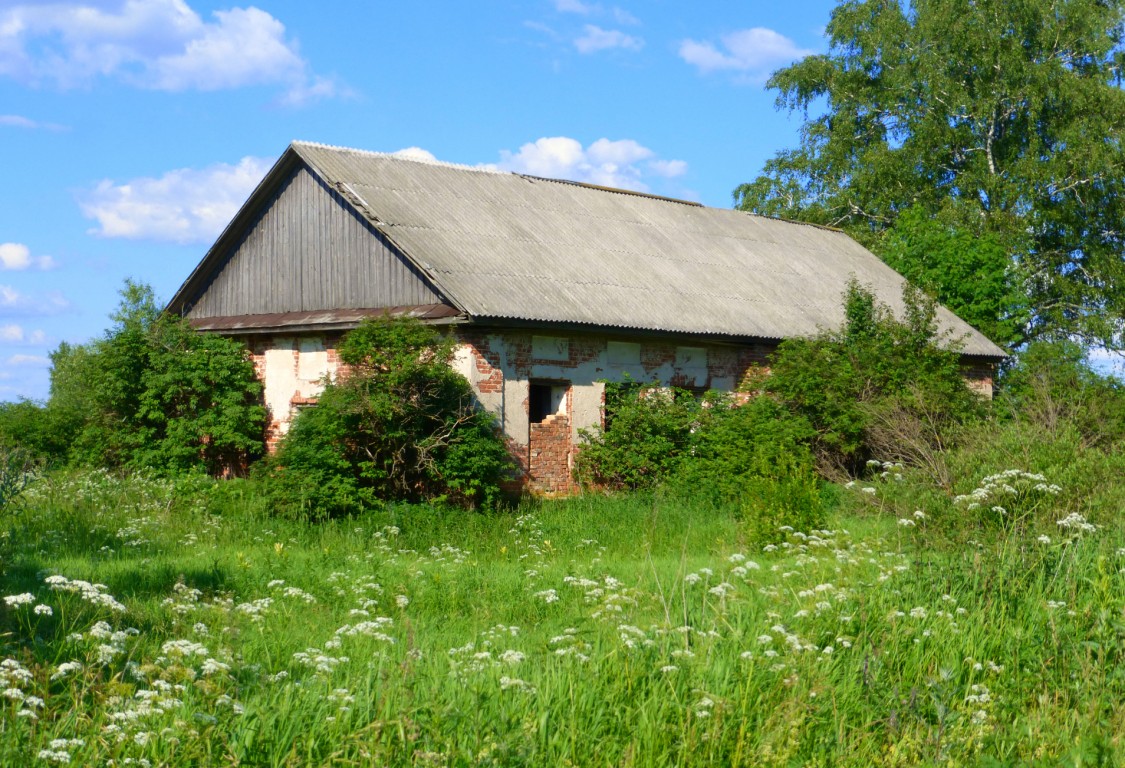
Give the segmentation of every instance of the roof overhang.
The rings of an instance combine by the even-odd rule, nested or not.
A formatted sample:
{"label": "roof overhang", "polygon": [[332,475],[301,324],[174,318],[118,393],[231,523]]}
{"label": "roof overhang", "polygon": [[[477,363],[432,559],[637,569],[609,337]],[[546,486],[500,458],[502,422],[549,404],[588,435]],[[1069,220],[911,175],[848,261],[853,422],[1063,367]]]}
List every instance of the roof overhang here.
{"label": "roof overhang", "polygon": [[424,305],[371,309],[344,309],[194,318],[189,321],[195,330],[217,332],[230,335],[263,335],[280,333],[342,331],[350,330],[358,326],[364,319],[386,315],[400,317],[413,317],[429,324],[451,324],[464,321],[464,317],[456,308],[443,304]]}

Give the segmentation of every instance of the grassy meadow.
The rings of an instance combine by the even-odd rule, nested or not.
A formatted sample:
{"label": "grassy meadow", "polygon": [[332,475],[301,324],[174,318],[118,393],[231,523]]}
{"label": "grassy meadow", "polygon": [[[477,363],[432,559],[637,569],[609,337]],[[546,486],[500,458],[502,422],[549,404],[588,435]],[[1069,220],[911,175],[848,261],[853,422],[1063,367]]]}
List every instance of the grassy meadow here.
{"label": "grassy meadow", "polygon": [[0,524],[0,567],[3,571],[0,763],[6,766],[57,765],[135,766],[802,765],[1117,765],[1125,724],[1125,537],[1117,521],[1121,490],[1111,481],[1102,496],[1009,466],[965,474],[948,493],[934,491],[918,474],[874,466],[869,481],[828,488],[833,512],[825,530],[781,530],[774,543],[750,542],[738,514],[688,498],[649,494],[543,501],[500,512],[476,513],[421,506],[393,506],[355,518],[308,524],[274,517],[251,482],[113,476],[104,472],[56,473],[37,479],[5,509]]}

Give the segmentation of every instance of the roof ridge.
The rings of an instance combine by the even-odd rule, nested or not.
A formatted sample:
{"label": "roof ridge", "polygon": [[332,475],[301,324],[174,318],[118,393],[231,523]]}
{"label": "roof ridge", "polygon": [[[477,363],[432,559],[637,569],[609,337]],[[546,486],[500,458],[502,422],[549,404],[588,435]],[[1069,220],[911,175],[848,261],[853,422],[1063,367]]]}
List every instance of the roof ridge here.
{"label": "roof ridge", "polygon": [[417,163],[427,165],[445,167],[460,170],[492,174],[506,174],[511,173],[489,165],[479,165],[475,166],[410,155],[402,154],[410,149],[421,149],[416,147],[409,148],[395,152],[379,152],[317,142],[295,140],[290,143],[293,148],[307,147],[349,153],[357,155],[383,158]]}
{"label": "roof ridge", "polygon": [[723,209],[753,217],[790,224],[803,225],[835,233],[849,234],[841,228],[830,225],[777,216],[772,216],[748,211],[738,208],[732,208],[728,209]]}
{"label": "roof ridge", "polygon": [[708,208],[704,204],[697,202],[635,190],[560,178],[546,177],[520,173],[513,174],[531,180],[567,184],[604,192],[627,195],[680,204],[693,207]]}

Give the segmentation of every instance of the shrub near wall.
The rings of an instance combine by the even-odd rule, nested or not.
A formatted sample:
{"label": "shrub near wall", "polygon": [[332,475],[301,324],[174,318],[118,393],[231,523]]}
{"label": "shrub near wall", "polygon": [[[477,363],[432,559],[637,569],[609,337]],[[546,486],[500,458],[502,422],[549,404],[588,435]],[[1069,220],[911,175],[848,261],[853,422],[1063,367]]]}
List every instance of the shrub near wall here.
{"label": "shrub near wall", "polygon": [[466,506],[489,505],[500,497],[500,484],[510,471],[511,460],[492,417],[477,406],[469,383],[450,367],[455,341],[414,319],[384,317],[367,320],[340,342],[339,355],[347,369],[336,382],[328,382],[315,407],[304,410],[297,416],[267,468],[266,480],[279,507],[300,515],[325,516],[351,513],[386,500],[444,500]]}
{"label": "shrub near wall", "polygon": [[737,510],[745,522],[745,532],[752,541],[771,540],[779,535],[778,528],[786,524],[806,531],[823,525],[824,506],[808,443],[813,433],[806,419],[794,415],[769,396],[760,396],[741,406],[733,396],[713,391],[701,400],[686,391],[645,385],[607,383],[607,426],[603,429],[582,430],[584,445],[578,454],[577,475],[587,487],[633,490],[660,487],[677,496]]}
{"label": "shrub near wall", "polygon": [[837,479],[861,473],[867,460],[894,460],[912,464],[932,463],[934,455],[952,446],[959,428],[980,418],[987,408],[982,399],[968,388],[961,371],[957,340],[942,337],[936,326],[936,303],[908,284],[904,289],[905,318],[901,321],[865,287],[852,280],[844,295],[845,323],[840,331],[826,331],[810,339],[788,339],[778,346],[765,387],[795,413],[807,419],[815,431],[813,446],[821,473]]}

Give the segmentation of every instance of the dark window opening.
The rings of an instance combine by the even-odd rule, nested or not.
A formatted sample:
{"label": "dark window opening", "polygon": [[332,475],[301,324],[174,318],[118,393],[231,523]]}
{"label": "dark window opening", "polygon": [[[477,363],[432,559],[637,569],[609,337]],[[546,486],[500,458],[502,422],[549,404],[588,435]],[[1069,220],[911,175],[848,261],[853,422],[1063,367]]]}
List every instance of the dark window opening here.
{"label": "dark window opening", "polygon": [[561,413],[567,389],[565,384],[545,382],[530,382],[529,389],[528,410],[530,423],[541,423],[546,420],[548,416]]}

